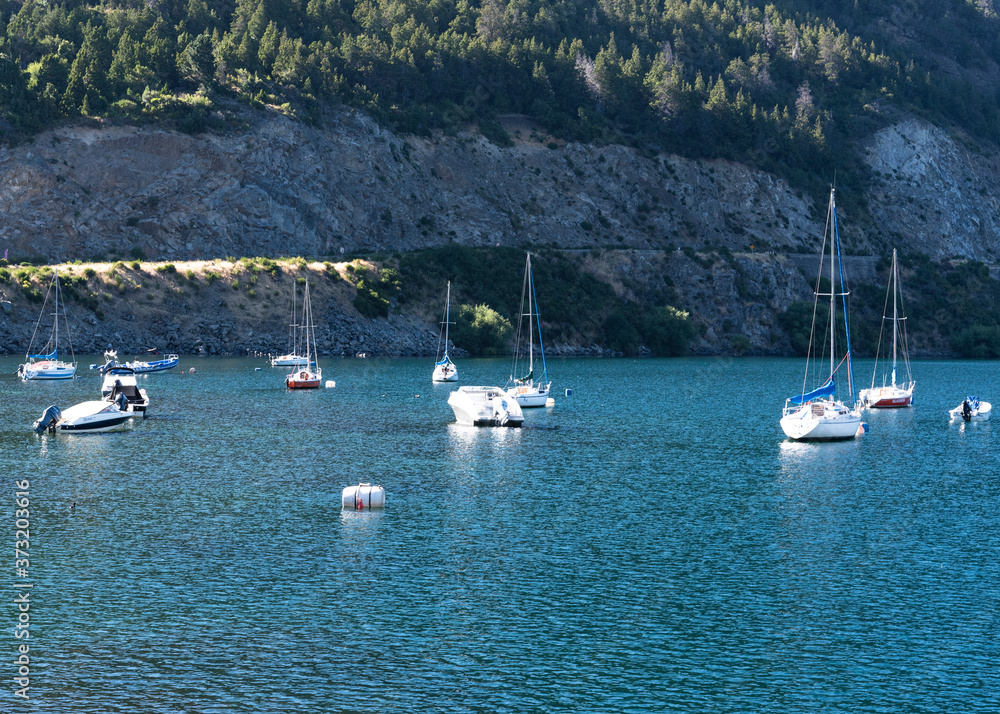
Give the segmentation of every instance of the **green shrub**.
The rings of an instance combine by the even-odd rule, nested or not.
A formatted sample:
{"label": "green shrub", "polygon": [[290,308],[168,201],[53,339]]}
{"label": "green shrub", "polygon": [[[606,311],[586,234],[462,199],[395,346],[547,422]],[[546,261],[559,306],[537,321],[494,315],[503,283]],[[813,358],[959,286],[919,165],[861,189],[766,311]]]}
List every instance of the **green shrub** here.
{"label": "green shrub", "polygon": [[171,275],[176,274],[177,270],[175,265],[171,263],[168,263],[160,266],[157,266],[156,271],[160,273]]}
{"label": "green shrub", "polygon": [[[808,352],[813,315],[813,303],[802,301],[797,301],[790,304],[787,310],[778,316],[777,321],[780,326],[788,336],[792,347],[796,354],[804,356]],[[830,309],[823,303],[819,303],[817,307],[817,324],[821,326],[827,323]]]}
{"label": "green shrub", "polygon": [[964,358],[979,359],[995,359],[1000,358],[1000,326],[973,325],[958,332],[951,339],[952,348]]}
{"label": "green shrub", "polygon": [[219,273],[209,270],[205,271],[205,278],[206,282],[210,285],[221,277]]}
{"label": "green shrub", "polygon": [[280,265],[272,259],[264,257],[259,259],[260,265],[266,272],[270,273],[272,277],[276,278],[280,274],[281,270]]}
{"label": "green shrub", "polygon": [[642,322],[642,331],[644,343],[655,356],[679,356],[687,353],[689,341],[696,336],[697,331],[689,319],[689,313],[678,310],[671,306],[662,306],[654,309],[645,316]]}
{"label": "green shrub", "polygon": [[752,346],[750,341],[745,335],[736,335],[731,338],[730,349],[733,355],[740,356],[747,354]]}
{"label": "green shrub", "polygon": [[353,303],[358,312],[367,317],[371,318],[388,316],[389,310],[389,301],[379,295],[378,292],[370,287],[368,281],[360,280],[356,287],[356,293]]}
{"label": "green shrub", "polygon": [[476,305],[462,304],[458,309],[452,334],[455,344],[475,355],[496,355],[508,353],[510,349],[509,342],[512,331],[512,326],[510,321],[485,304]]}
{"label": "green shrub", "polygon": [[96,270],[91,267],[86,267],[83,272],[84,276],[88,279],[91,279],[95,277],[97,273]]}
{"label": "green shrub", "polygon": [[599,340],[607,348],[628,355],[634,355],[638,351],[640,335],[638,331],[625,314],[617,309],[606,317],[601,327]]}
{"label": "green shrub", "polygon": [[134,261],[130,263],[130,267],[134,270],[137,271],[141,270],[141,262],[138,260],[134,260]]}

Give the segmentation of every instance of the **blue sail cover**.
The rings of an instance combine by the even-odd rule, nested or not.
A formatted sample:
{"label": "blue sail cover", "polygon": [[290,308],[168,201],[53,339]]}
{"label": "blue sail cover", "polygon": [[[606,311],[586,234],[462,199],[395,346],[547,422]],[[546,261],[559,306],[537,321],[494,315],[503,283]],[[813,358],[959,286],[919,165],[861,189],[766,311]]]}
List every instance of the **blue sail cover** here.
{"label": "blue sail cover", "polygon": [[28,358],[31,359],[50,360],[57,359],[57,350],[55,350],[49,354],[42,354],[28,355]]}
{"label": "blue sail cover", "polygon": [[446,352],[444,357],[445,358],[440,361],[436,362],[436,365],[439,366],[445,365],[450,363],[451,361]]}
{"label": "blue sail cover", "polygon": [[803,404],[817,398],[831,396],[835,393],[835,384],[832,378],[822,386],[811,392],[789,398],[789,401],[794,404]]}

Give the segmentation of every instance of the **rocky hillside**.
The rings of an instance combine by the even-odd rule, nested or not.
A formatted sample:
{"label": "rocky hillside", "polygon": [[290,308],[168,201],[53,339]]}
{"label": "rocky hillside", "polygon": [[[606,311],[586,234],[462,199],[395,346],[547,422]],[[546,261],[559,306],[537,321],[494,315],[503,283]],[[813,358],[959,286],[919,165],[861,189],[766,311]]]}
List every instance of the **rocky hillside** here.
{"label": "rocky hillside", "polygon": [[[267,285],[263,307],[247,312],[249,300],[234,301],[224,288],[232,261],[242,256],[303,256],[337,263],[356,253],[386,253],[449,244],[554,248],[596,255],[586,267],[610,281],[624,300],[641,291],[642,282],[671,277],[680,308],[692,311],[703,328],[696,352],[788,353],[788,344],[774,317],[793,300],[812,298],[803,272],[822,235],[825,197],[811,198],[771,176],[740,165],[647,155],[619,146],[589,146],[556,142],[516,116],[505,121],[515,145],[501,149],[476,133],[428,138],[393,135],[359,112],[343,112],[322,131],[274,114],[257,118],[239,132],[192,136],[154,129],[104,125],[65,127],[41,135],[31,144],[0,148],[0,246],[12,260],[77,261],[125,259],[169,261],[200,276],[207,260],[223,278],[216,286],[200,280],[159,290],[153,304],[127,287],[97,313],[80,315],[82,350],[98,350],[108,342],[190,351],[202,348],[217,352],[269,351],[282,349],[288,286]],[[876,256],[895,246],[936,258],[964,257],[993,262],[1000,253],[996,216],[1000,160],[969,151],[963,143],[932,126],[910,120],[878,133],[868,145],[866,174],[873,177],[867,196],[842,199],[843,240],[850,254]],[[321,347],[328,353],[424,354],[433,351],[437,332],[424,309],[372,322],[353,311],[346,282],[320,295],[326,326]],[[21,352],[37,317],[37,305],[12,300],[0,326],[3,351]],[[148,285],[167,279],[146,262],[130,285]],[[706,260],[691,251],[728,250],[728,260]],[[857,271],[873,277],[875,257],[859,261]],[[564,350],[589,350],[592,345],[563,345]],[[140,316],[138,306],[161,309]]]}
{"label": "rocky hillside", "polygon": [[[52,262],[107,257],[191,260],[262,254],[332,256],[359,251],[409,250],[453,241],[469,245],[557,246],[562,248],[623,247],[637,249],[724,246],[734,251],[812,251],[821,235],[825,196],[814,200],[768,174],[722,161],[698,162],[671,156],[645,156],[624,147],[557,143],[514,116],[506,124],[515,146],[500,149],[476,133],[430,139],[393,135],[359,112],[344,112],[321,131],[276,114],[258,118],[241,132],[193,136],[146,128],[93,125],[61,128],[41,135],[32,143],[0,150],[0,242],[12,260],[41,257]],[[843,196],[842,207],[867,206],[841,215],[849,251],[866,255],[883,251],[894,243],[938,257],[963,256],[992,261],[1000,252],[996,215],[1000,161],[968,151],[962,143],[929,125],[907,120],[875,135],[866,156],[874,180],[866,196]]]}

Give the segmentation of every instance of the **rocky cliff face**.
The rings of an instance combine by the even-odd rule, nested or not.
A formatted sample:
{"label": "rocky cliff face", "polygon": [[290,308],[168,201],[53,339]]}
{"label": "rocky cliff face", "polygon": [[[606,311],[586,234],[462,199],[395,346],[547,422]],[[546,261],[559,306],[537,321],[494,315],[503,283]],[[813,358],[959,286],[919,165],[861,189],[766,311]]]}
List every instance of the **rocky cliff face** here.
{"label": "rocky cliff face", "polygon": [[[811,291],[793,255],[818,251],[824,210],[781,180],[747,167],[721,161],[696,162],[673,156],[648,157],[621,146],[599,147],[559,143],[513,117],[506,122],[516,144],[500,149],[477,134],[427,139],[394,135],[360,113],[344,111],[318,130],[276,115],[257,119],[243,130],[220,135],[189,136],[155,129],[111,126],[66,127],[40,135],[33,143],[0,150],[0,245],[12,259],[43,258],[53,262],[112,257],[181,261],[251,255],[306,255],[333,259],[357,251],[404,251],[453,242],[480,246],[503,245],[587,249],[598,247],[625,249],[607,270],[673,278],[683,308],[692,310],[707,328],[699,352],[729,350],[735,334],[745,335],[755,353],[780,353],[788,348],[772,317],[794,299],[810,299]],[[869,144],[867,159],[875,178],[866,201],[870,215],[841,215],[844,241],[851,252],[876,254],[894,245],[931,254],[993,260],[1000,252],[995,209],[1000,162],[973,152],[941,130],[909,120],[878,133]],[[684,256],[678,249],[711,247],[731,249],[734,259],[707,267]],[[347,353],[359,349],[356,338],[341,346]]]}

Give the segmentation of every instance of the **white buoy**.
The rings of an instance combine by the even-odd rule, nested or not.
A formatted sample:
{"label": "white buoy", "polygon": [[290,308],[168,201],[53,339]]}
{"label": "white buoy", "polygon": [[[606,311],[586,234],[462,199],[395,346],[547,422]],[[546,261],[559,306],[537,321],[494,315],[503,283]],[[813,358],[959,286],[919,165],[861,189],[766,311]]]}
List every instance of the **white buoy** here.
{"label": "white buoy", "polygon": [[547,398],[545,403],[545,407],[553,407],[555,406],[555,402],[553,398],[549,397],[550,398]]}
{"label": "white buoy", "polygon": [[192,374],[196,372],[196,370],[193,366],[192,368],[190,368],[189,372],[192,373]]}
{"label": "white buoy", "polygon": [[358,485],[345,488],[342,493],[342,508],[352,510],[362,510],[368,508],[381,508],[385,506],[385,491],[383,487],[379,485],[373,486],[369,483],[361,483]]}
{"label": "white buoy", "polygon": [[333,380],[327,380],[325,384],[326,389],[327,388],[335,388],[336,384],[337,383]]}

